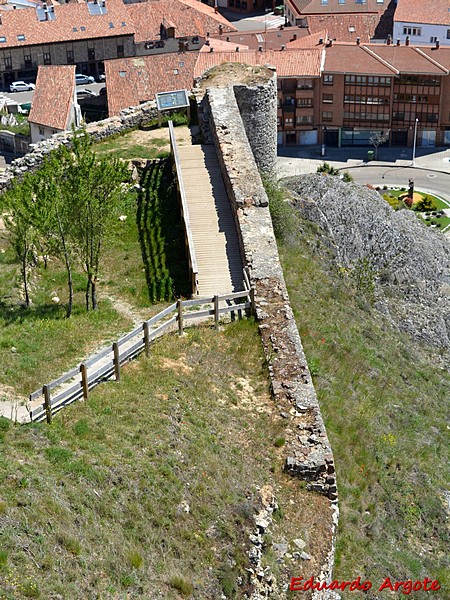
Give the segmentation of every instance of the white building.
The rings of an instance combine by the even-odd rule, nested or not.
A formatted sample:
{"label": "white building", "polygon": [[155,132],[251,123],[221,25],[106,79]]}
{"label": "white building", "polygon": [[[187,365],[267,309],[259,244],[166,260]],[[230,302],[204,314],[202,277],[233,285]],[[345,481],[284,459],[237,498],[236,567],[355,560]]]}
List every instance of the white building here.
{"label": "white building", "polygon": [[434,44],[438,41],[440,45],[450,45],[450,8],[448,0],[431,0],[429,3],[422,0],[398,0],[394,17],[393,36],[394,43],[398,40],[404,42],[408,36],[411,44],[418,45]]}

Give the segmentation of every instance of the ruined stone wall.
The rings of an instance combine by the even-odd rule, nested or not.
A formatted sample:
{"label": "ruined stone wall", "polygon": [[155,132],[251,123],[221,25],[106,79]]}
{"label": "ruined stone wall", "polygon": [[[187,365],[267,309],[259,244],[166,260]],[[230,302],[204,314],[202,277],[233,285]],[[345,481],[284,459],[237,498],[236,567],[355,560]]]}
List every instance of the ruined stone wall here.
{"label": "ruined stone wall", "polygon": [[275,73],[268,83],[251,86],[237,84],[233,86],[236,99],[247,136],[257,165],[260,170],[267,173],[273,172],[276,166],[277,150],[277,92],[276,77]]}
{"label": "ruined stone wall", "polygon": [[[110,136],[120,134],[146,123],[151,120],[156,118],[158,114],[156,103],[153,100],[138,107],[127,108],[120,113],[120,116],[108,118],[104,120],[86,125],[86,129],[94,142],[100,141]],[[13,161],[9,167],[0,176],[0,192],[6,189],[10,184],[14,177],[23,175],[27,172],[36,170],[41,166],[47,154],[56,149],[60,144],[69,145],[73,134],[71,131],[55,134],[50,138],[36,144],[30,144],[30,151],[24,156]]]}
{"label": "ruined stone wall", "polygon": [[[207,94],[208,110],[203,110],[203,115],[209,114],[209,130],[217,150],[218,157],[228,194],[237,217],[245,262],[249,268],[251,283],[255,286],[256,314],[269,370],[273,393],[279,414],[287,421],[285,471],[293,476],[306,481],[308,491],[322,493],[329,501],[323,515],[330,535],[326,550],[316,568],[315,577],[324,580],[330,580],[334,561],[334,542],[338,516],[337,495],[334,460],[300,338],[291,307],[278,252],[266,195],[245,130],[233,89],[209,88]],[[315,594],[315,598],[328,597],[325,592]]]}

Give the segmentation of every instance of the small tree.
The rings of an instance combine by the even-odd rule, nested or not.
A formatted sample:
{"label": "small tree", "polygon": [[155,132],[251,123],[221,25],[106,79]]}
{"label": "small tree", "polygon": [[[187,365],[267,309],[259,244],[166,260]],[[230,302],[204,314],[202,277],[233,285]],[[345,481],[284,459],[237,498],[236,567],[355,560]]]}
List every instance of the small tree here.
{"label": "small tree", "polygon": [[388,140],[387,134],[383,132],[378,132],[369,138],[369,142],[374,146],[375,150],[375,160],[377,160],[377,155],[378,147],[383,144]]}

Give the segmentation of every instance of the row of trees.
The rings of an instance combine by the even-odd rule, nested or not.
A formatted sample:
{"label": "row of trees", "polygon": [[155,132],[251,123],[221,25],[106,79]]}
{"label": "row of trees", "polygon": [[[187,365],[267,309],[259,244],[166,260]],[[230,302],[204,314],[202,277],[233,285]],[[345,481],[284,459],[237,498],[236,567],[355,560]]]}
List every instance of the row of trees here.
{"label": "row of trees", "polygon": [[107,157],[99,158],[94,151],[88,134],[84,131],[74,133],[72,147],[61,146],[48,157],[39,171],[27,174],[21,181],[17,181],[0,199],[2,210],[6,211],[5,223],[10,233],[13,247],[20,263],[26,305],[30,306],[29,284],[28,279],[31,266],[36,263],[36,256],[42,256],[46,264],[47,256],[57,257],[64,263],[67,276],[68,295],[67,318],[72,314],[74,292],[72,275],[73,269],[81,264],[86,275],[86,289],[85,294],[86,310],[97,309],[96,285],[104,243],[119,213],[124,193],[122,184],[129,176],[126,165],[117,159]]}

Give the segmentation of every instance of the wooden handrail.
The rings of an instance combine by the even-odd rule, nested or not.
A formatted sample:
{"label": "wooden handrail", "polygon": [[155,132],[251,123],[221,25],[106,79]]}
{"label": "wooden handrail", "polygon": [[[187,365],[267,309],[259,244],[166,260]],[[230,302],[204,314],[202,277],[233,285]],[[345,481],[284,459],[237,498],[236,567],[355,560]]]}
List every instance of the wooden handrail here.
{"label": "wooden handrail", "polygon": [[189,261],[192,273],[192,282],[193,294],[198,294],[198,271],[196,255],[193,240],[188,207],[178,152],[175,136],[173,122],[169,120],[169,131],[171,151],[174,161],[180,196],[181,201],[182,215],[184,223],[188,247]]}

